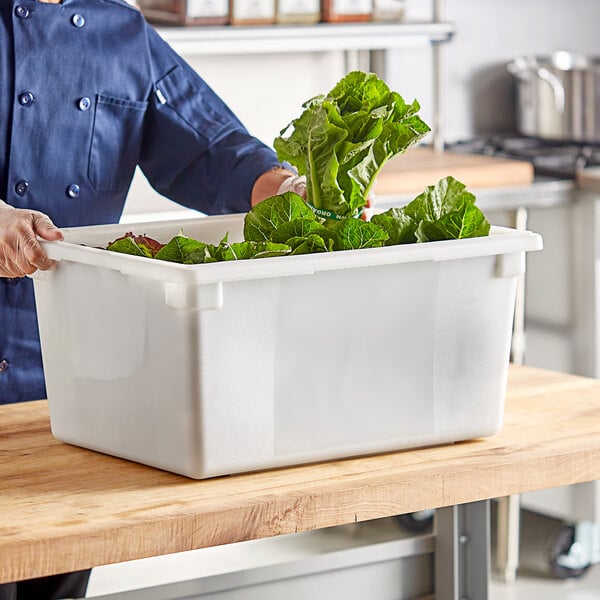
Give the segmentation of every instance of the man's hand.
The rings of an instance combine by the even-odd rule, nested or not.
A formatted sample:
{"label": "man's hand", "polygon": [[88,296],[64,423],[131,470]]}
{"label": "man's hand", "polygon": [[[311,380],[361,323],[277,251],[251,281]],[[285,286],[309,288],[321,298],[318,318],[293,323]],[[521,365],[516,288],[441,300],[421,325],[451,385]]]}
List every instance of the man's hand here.
{"label": "man's hand", "polygon": [[251,206],[253,207],[264,199],[280,194],[279,190],[285,180],[294,176],[294,173],[284,168],[276,168],[263,173],[256,181],[252,189]]}
{"label": "man's hand", "polygon": [[[289,191],[296,193],[306,200],[306,177],[291,174],[283,180],[276,194],[282,194]],[[374,212],[375,202],[375,193],[371,190],[367,199],[366,203],[360,216],[361,219],[369,221]]]}
{"label": "man's hand", "polygon": [[277,193],[282,194],[286,192],[293,192],[299,195],[305,200],[307,196],[306,189],[306,176],[300,176],[291,174],[285,179],[284,179],[279,188]]}
{"label": "man's hand", "polygon": [[38,269],[45,270],[51,268],[55,262],[49,259],[38,241],[38,237],[51,241],[64,239],[62,233],[45,214],[34,210],[16,209],[0,200],[0,277],[12,278],[25,276],[32,273]]}

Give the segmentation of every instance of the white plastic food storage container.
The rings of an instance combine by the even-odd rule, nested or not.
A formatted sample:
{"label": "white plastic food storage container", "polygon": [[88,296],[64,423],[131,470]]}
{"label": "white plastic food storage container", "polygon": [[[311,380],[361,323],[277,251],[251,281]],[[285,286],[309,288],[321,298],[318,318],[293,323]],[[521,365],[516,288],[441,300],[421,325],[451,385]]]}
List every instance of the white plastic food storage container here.
{"label": "white plastic food storage container", "polygon": [[43,242],[48,254],[59,262],[54,270],[35,274],[34,281],[52,430],[59,440],[197,478],[471,439],[496,433],[502,424],[516,283],[524,268],[524,252],[541,248],[541,238],[533,233],[493,227],[490,237],[318,254],[196,265],[181,265],[97,249],[130,230],[165,242],[179,233],[215,244],[229,231],[229,241],[242,240],[243,214],[171,222],[67,228],[63,242]]}

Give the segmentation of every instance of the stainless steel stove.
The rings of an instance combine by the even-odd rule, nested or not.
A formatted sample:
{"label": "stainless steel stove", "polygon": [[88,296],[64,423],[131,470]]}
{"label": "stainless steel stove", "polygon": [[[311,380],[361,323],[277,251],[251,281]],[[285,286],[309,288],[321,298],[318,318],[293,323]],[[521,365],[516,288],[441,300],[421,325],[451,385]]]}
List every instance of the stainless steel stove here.
{"label": "stainless steel stove", "polygon": [[521,136],[517,134],[496,134],[479,136],[447,145],[450,150],[468,153],[490,155],[532,162],[536,175],[555,177],[565,179],[574,179],[577,170],[590,166],[600,166],[600,144],[591,144],[562,141],[550,141],[537,138]]}

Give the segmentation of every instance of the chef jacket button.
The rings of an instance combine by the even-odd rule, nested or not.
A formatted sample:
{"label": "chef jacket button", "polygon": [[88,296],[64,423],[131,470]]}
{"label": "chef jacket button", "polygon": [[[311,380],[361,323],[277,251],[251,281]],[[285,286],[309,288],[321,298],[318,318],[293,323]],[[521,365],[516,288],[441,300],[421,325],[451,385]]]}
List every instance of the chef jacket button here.
{"label": "chef jacket button", "polygon": [[29,9],[22,5],[17,5],[15,9],[15,13],[18,18],[24,19],[29,17],[30,13]]}
{"label": "chef jacket button", "polygon": [[32,105],[35,101],[35,97],[33,93],[29,91],[20,94],[19,98],[19,102],[22,106],[26,106],[27,107]]}
{"label": "chef jacket button", "polygon": [[3,278],[5,284],[8,285],[14,285],[20,282],[21,280],[21,278],[16,277],[14,278]]}
{"label": "chef jacket button", "polygon": [[71,19],[72,24],[76,27],[79,28],[83,27],[85,24],[85,18],[80,14],[74,14]]}
{"label": "chef jacket button", "polygon": [[86,111],[90,108],[91,104],[91,101],[89,97],[83,97],[79,100],[78,104],[78,108],[82,111]]}
{"label": "chef jacket button", "polygon": [[8,370],[9,366],[9,364],[8,360],[4,359],[3,359],[1,360],[0,361],[0,373],[2,373]]}
{"label": "chef jacket button", "polygon": [[75,184],[70,184],[67,188],[66,192],[69,197],[74,198],[78,197],[80,193],[80,189],[79,185]]}
{"label": "chef jacket button", "polygon": [[20,180],[15,186],[15,190],[16,194],[22,197],[23,195],[24,197],[27,192],[29,187],[29,182],[24,180]]}

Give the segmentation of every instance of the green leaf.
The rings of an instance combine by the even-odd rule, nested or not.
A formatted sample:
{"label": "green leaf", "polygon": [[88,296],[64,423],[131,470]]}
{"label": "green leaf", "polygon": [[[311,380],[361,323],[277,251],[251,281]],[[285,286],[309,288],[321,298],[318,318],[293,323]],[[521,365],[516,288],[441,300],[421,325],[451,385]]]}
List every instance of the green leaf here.
{"label": "green leaf", "polygon": [[329,252],[333,251],[334,240],[330,237],[326,239],[317,234],[311,234],[306,237],[300,237],[292,238],[287,242],[292,248],[292,255],[315,253],[324,252]]}
{"label": "green leaf", "polygon": [[432,222],[424,221],[420,223],[417,232],[417,238],[419,242],[487,236],[489,234],[490,224],[479,208],[473,205],[466,207],[464,211],[456,211],[448,213],[437,220]]}
{"label": "green leaf", "polygon": [[280,244],[269,242],[257,242],[247,241],[245,242],[229,243],[225,242],[219,247],[218,260],[228,261],[231,260],[240,260],[288,255],[291,251],[291,247],[285,244]]}
{"label": "green leaf", "polygon": [[211,262],[211,254],[209,245],[194,239],[181,235],[174,237],[163,247],[156,253],[155,258],[166,261],[184,264],[199,264],[207,262]]}
{"label": "green leaf", "polygon": [[[327,251],[332,251],[334,246],[336,236],[329,228],[313,218],[301,218],[285,223],[273,232],[272,241],[286,244],[292,247],[294,254]],[[302,249],[296,250],[299,245],[302,245]]]}
{"label": "green leaf", "polygon": [[285,223],[301,218],[317,220],[312,210],[300,196],[292,192],[287,192],[283,194],[274,196],[266,199],[256,205],[247,213],[244,223],[244,238],[248,241],[261,242],[271,240],[274,232]]}
{"label": "green leaf", "polygon": [[147,257],[152,258],[153,255],[151,250],[143,244],[136,243],[132,237],[123,237],[111,243],[107,246],[107,250],[127,254]]}
{"label": "green leaf", "polygon": [[448,239],[458,239],[488,235],[491,226],[479,208],[475,206],[475,196],[466,190],[465,184],[449,176],[440,180],[436,185],[427,187],[425,191],[411,202],[403,209],[405,214],[418,224],[415,236],[418,242]]}
{"label": "green leaf", "polygon": [[323,106],[320,100],[309,104],[301,116],[292,122],[293,132],[288,138],[279,137],[273,142],[280,160],[289,162],[296,167],[300,175],[305,175],[307,180],[307,201],[317,208],[326,208],[337,213],[345,207],[343,192],[337,181],[337,174],[339,170],[339,158],[334,148],[347,137],[347,131],[331,122],[328,112],[329,104]]}
{"label": "green leaf", "polygon": [[366,248],[381,247],[388,238],[388,234],[378,225],[358,219],[350,218],[337,221],[328,228],[334,232],[336,241],[333,249],[338,250],[361,249]]}
{"label": "green leaf", "polygon": [[326,230],[320,222],[316,220],[314,213],[309,217],[303,217],[291,220],[283,224],[272,232],[271,238],[272,242],[287,243],[287,240],[293,237],[305,237],[312,233],[318,233]]}
{"label": "green leaf", "polygon": [[456,211],[463,212],[466,207],[475,203],[475,196],[466,190],[466,186],[461,182],[449,176],[442,179],[432,186],[428,186],[424,192],[418,196],[404,208],[405,213],[417,221],[435,221],[440,218],[445,214]]}
{"label": "green leaf", "polygon": [[327,95],[315,97],[304,104],[302,114],[287,126],[273,142],[280,159],[288,161],[307,177],[307,202],[316,208],[330,211],[340,216],[356,216],[365,204],[378,173],[391,157],[405,151],[428,132],[429,128],[418,116],[419,105],[416,101],[409,105],[374,74],[355,71],[345,76]]}
{"label": "green leaf", "polygon": [[393,207],[382,213],[373,215],[370,222],[379,226],[388,234],[388,238],[384,244],[387,246],[417,242],[416,231],[419,224],[406,214],[402,208]]}

